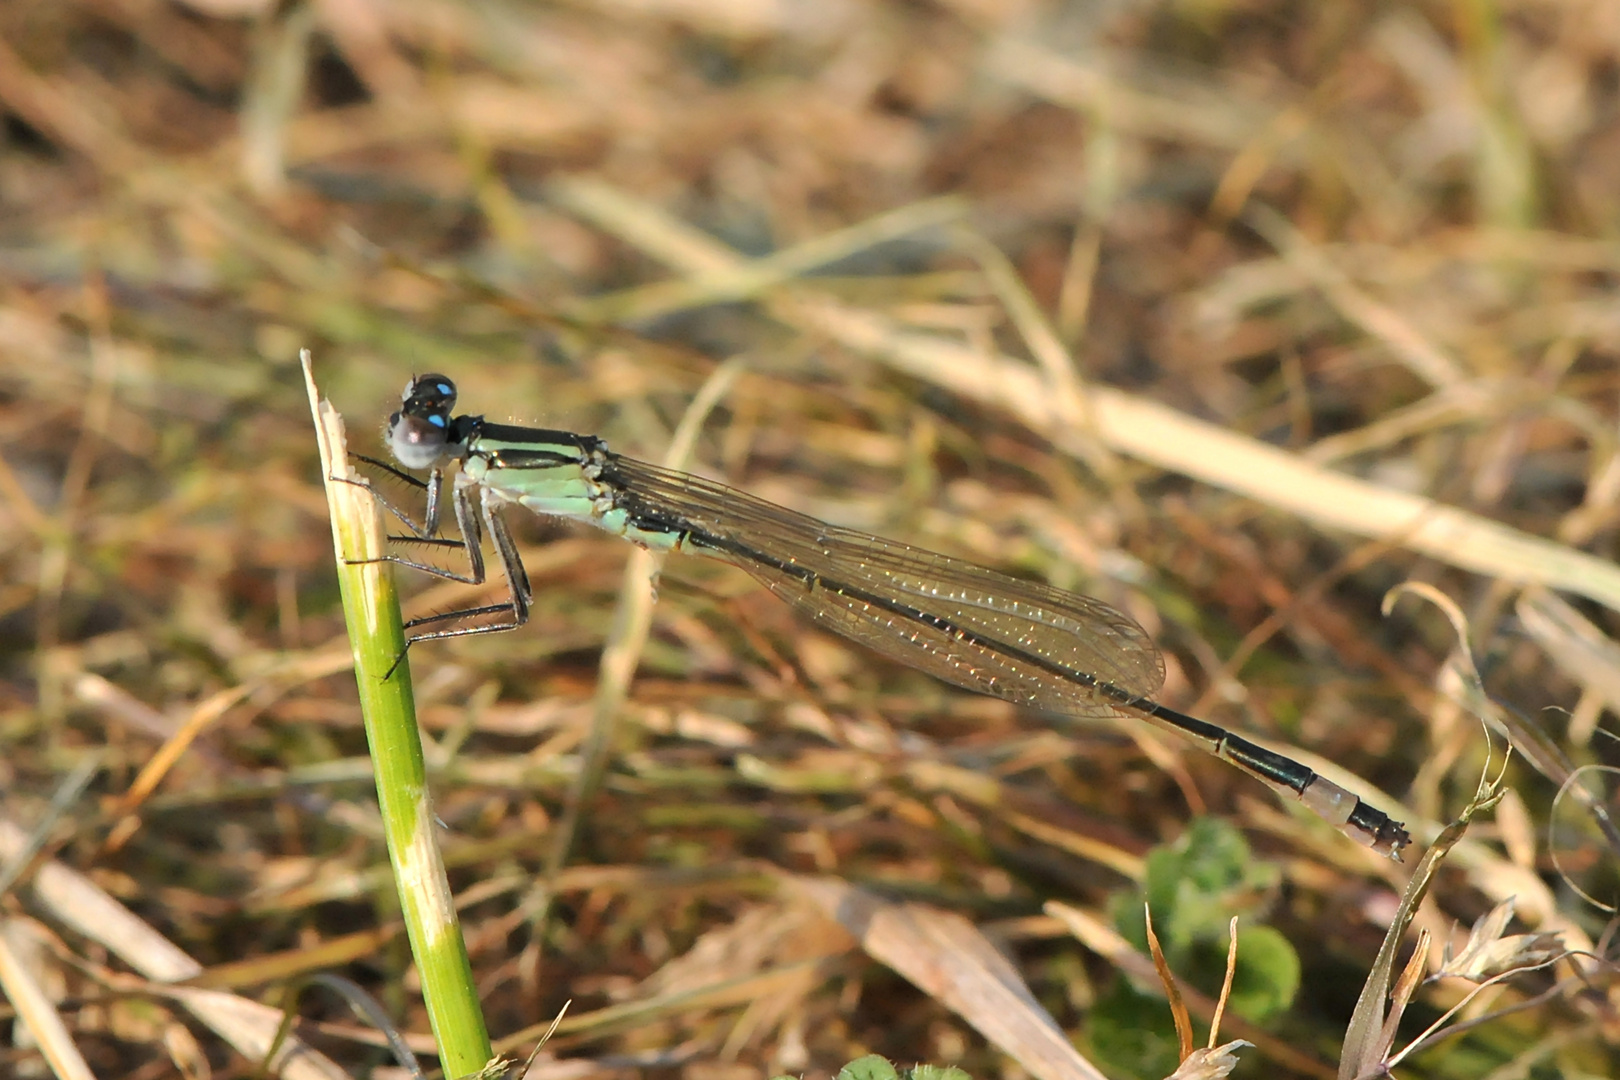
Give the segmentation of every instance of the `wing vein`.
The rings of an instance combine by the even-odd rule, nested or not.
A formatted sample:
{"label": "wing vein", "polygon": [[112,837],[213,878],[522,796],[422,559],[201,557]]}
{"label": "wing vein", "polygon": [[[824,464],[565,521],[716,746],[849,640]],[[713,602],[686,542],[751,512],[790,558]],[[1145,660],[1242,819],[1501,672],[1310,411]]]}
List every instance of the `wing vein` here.
{"label": "wing vein", "polygon": [[[1103,602],[802,515],[709,480],[614,455],[602,475],[620,493],[618,505],[636,519],[690,534],[689,547],[740,566],[774,593],[831,630],[953,684],[1028,706],[1082,716],[1111,715],[1124,698],[1152,699],[1165,679],[1161,655],[1144,630],[1127,616]],[[1096,682],[1117,688],[1113,694],[1098,690]]]}

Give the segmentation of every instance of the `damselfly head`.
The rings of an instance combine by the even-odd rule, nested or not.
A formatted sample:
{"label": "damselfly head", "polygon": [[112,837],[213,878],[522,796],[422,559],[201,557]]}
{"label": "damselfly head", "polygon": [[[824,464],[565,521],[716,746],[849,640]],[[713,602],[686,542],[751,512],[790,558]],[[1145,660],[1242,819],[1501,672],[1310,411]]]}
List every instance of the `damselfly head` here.
{"label": "damselfly head", "polygon": [[454,383],[442,374],[414,376],[404,388],[401,408],[390,416],[385,436],[391,451],[400,463],[410,469],[427,469],[439,464],[449,447],[452,413],[457,397]]}

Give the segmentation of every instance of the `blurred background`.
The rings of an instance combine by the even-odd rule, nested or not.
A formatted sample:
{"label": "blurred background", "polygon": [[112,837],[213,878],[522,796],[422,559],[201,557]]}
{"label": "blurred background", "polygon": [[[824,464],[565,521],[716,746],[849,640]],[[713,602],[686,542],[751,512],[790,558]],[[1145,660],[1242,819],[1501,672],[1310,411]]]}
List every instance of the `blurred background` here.
{"label": "blurred background", "polygon": [[[1341,766],[1421,841],[1402,867],[1376,859],[1238,773],[1132,721],[1074,723],[955,691],[812,628],[734,569],[672,558],[611,734],[593,709],[629,546],[553,522],[514,519],[537,596],[530,627],[412,651],[444,842],[492,1033],[521,1034],[573,1004],[533,1075],[821,1076],[866,1050],[996,1076],[1029,1074],[948,1000],[863,947],[793,884],[827,880],[962,916],[1002,950],[1065,1035],[1111,1076],[1162,1077],[1177,1064],[1168,1006],[1138,966],[1144,894],[1177,972],[1215,994],[1231,915],[1261,934],[1242,950],[1235,1034],[1254,1041],[1239,1076],[1334,1076],[1349,1014],[1417,854],[1476,789],[1488,750],[1451,621],[1421,598],[1380,609],[1392,586],[1425,582],[1457,603],[1486,690],[1519,744],[1503,804],[1476,821],[1418,918],[1455,949],[1475,917],[1515,895],[1521,923],[1602,950],[1616,864],[1587,808],[1558,791],[1574,766],[1601,803],[1620,689],[1615,554],[1620,462],[1620,6],[1606,0],[1459,0],[1412,3],[741,0],[5,0],[0,28],[0,816],[29,830],[76,769],[89,778],[45,846],[200,963],[215,985],[270,1002],[307,971],[340,971],[375,995],[420,1049],[426,1031],[376,821],[298,349],[369,455],[407,377],[448,373],[472,414],[605,436],[617,451],[659,460],[695,395],[729,362],[687,467],[804,512],[1100,597],[1138,619],[1166,652],[1165,703]],[[130,987],[130,966],[19,886],[2,900],[81,1051],[106,1076],[246,1075],[252,1063],[171,1001]],[[1559,966],[1490,992],[1502,1016],[1416,1054],[1403,1076],[1614,1076],[1616,997]],[[310,994],[299,1031],[356,1074],[387,1057],[339,999]],[[593,730],[612,750],[556,875],[547,870]],[[413,615],[491,601],[497,593],[406,576]],[[1404,1038],[1462,999],[1468,985],[1442,978],[1416,993]],[[0,1073],[43,1075],[21,1024],[0,1048]]]}

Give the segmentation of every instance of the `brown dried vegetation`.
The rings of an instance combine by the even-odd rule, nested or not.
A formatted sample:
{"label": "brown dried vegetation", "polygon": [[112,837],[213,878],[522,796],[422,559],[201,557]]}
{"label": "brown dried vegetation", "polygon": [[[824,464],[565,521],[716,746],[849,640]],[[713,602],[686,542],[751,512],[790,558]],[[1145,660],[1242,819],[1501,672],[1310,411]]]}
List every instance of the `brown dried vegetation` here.
{"label": "brown dried vegetation", "polygon": [[[1620,627],[1620,6],[1606,0],[1388,5],[1242,0],[1148,4],[758,0],[475,3],[429,0],[9,0],[0,4],[0,724],[0,983],[25,1022],[0,1052],[0,1075],[38,1069],[49,1024],[103,1076],[248,1075],[252,1055],[179,979],[278,1004],[280,987],[310,971],[341,971],[378,998],[419,1051],[428,1033],[378,832],[297,353],[305,345],[362,453],[412,372],[450,373],[469,412],[602,435],[617,449],[653,459],[721,359],[743,367],[698,438],[692,467],[799,510],[1103,597],[1144,624],[1167,653],[1166,703],[1342,765],[1426,843],[1474,791],[1486,754],[1433,608],[1379,603],[1401,581],[1433,584],[1465,611],[1488,691],[1578,766],[1613,761]],[[565,1001],[573,1004],[533,1075],[822,1076],[868,1050],[992,1075],[1083,1075],[1091,1003],[1143,957],[1107,934],[1107,906],[1198,810],[1230,819],[1283,875],[1259,909],[1302,955],[1305,990],[1269,1031],[1235,1028],[1253,1076],[1326,1075],[1405,876],[1230,770],[1138,725],[1067,724],[948,689],[815,630],[729,568],[672,559],[622,708],[605,777],[555,878],[544,871],[583,754],[627,548],[608,536],[515,520],[537,596],[529,628],[412,652],[444,847],[490,1029],[520,1057]],[[1557,761],[1525,752],[1495,815],[1476,822],[1415,918],[1456,952],[1473,920],[1514,896],[1522,930],[1601,950],[1604,914],[1560,888],[1559,869],[1597,899],[1613,899],[1616,861],[1558,791]],[[1409,1075],[1611,1075],[1620,1070],[1615,991],[1599,969],[1557,969],[1494,989],[1496,1008],[1546,998],[1412,1058]],[[358,1073],[380,1040],[335,999],[309,994],[298,1035]],[[1410,1035],[1463,996],[1448,977],[1414,991]],[[491,592],[425,581],[410,613],[488,602]],[[52,815],[47,804],[85,764],[87,789]]]}

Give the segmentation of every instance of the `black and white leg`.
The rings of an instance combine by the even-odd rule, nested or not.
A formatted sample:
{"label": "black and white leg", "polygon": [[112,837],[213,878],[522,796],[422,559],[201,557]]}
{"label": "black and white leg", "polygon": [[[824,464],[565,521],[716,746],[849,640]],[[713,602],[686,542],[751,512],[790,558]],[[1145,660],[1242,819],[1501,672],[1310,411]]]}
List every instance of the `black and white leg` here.
{"label": "black and white leg", "polygon": [[[503,603],[463,609],[413,619],[404,624],[407,632],[419,626],[495,614],[505,614],[506,618],[499,622],[409,634],[408,643],[429,640],[502,632],[520,627],[528,621],[532,599],[532,590],[516,546],[504,519],[498,512],[487,490],[481,497],[482,524],[492,539],[508,589],[508,600]],[[470,578],[452,578],[481,585],[486,575],[482,554],[476,541],[481,535],[480,523],[474,515],[467,489],[458,489],[452,497],[462,535],[475,540],[466,547],[472,570]]]}
{"label": "black and white leg", "polygon": [[[340,481],[368,488],[378,503],[413,534],[410,539],[421,541],[438,540],[441,500],[444,483],[443,469],[433,468],[428,481],[424,481],[381,460],[356,454],[354,458],[372,466],[411,486],[426,492],[426,507],[423,521],[419,524],[406,512],[395,505],[368,481],[345,478],[333,478]],[[389,537],[394,540],[406,538]]]}

